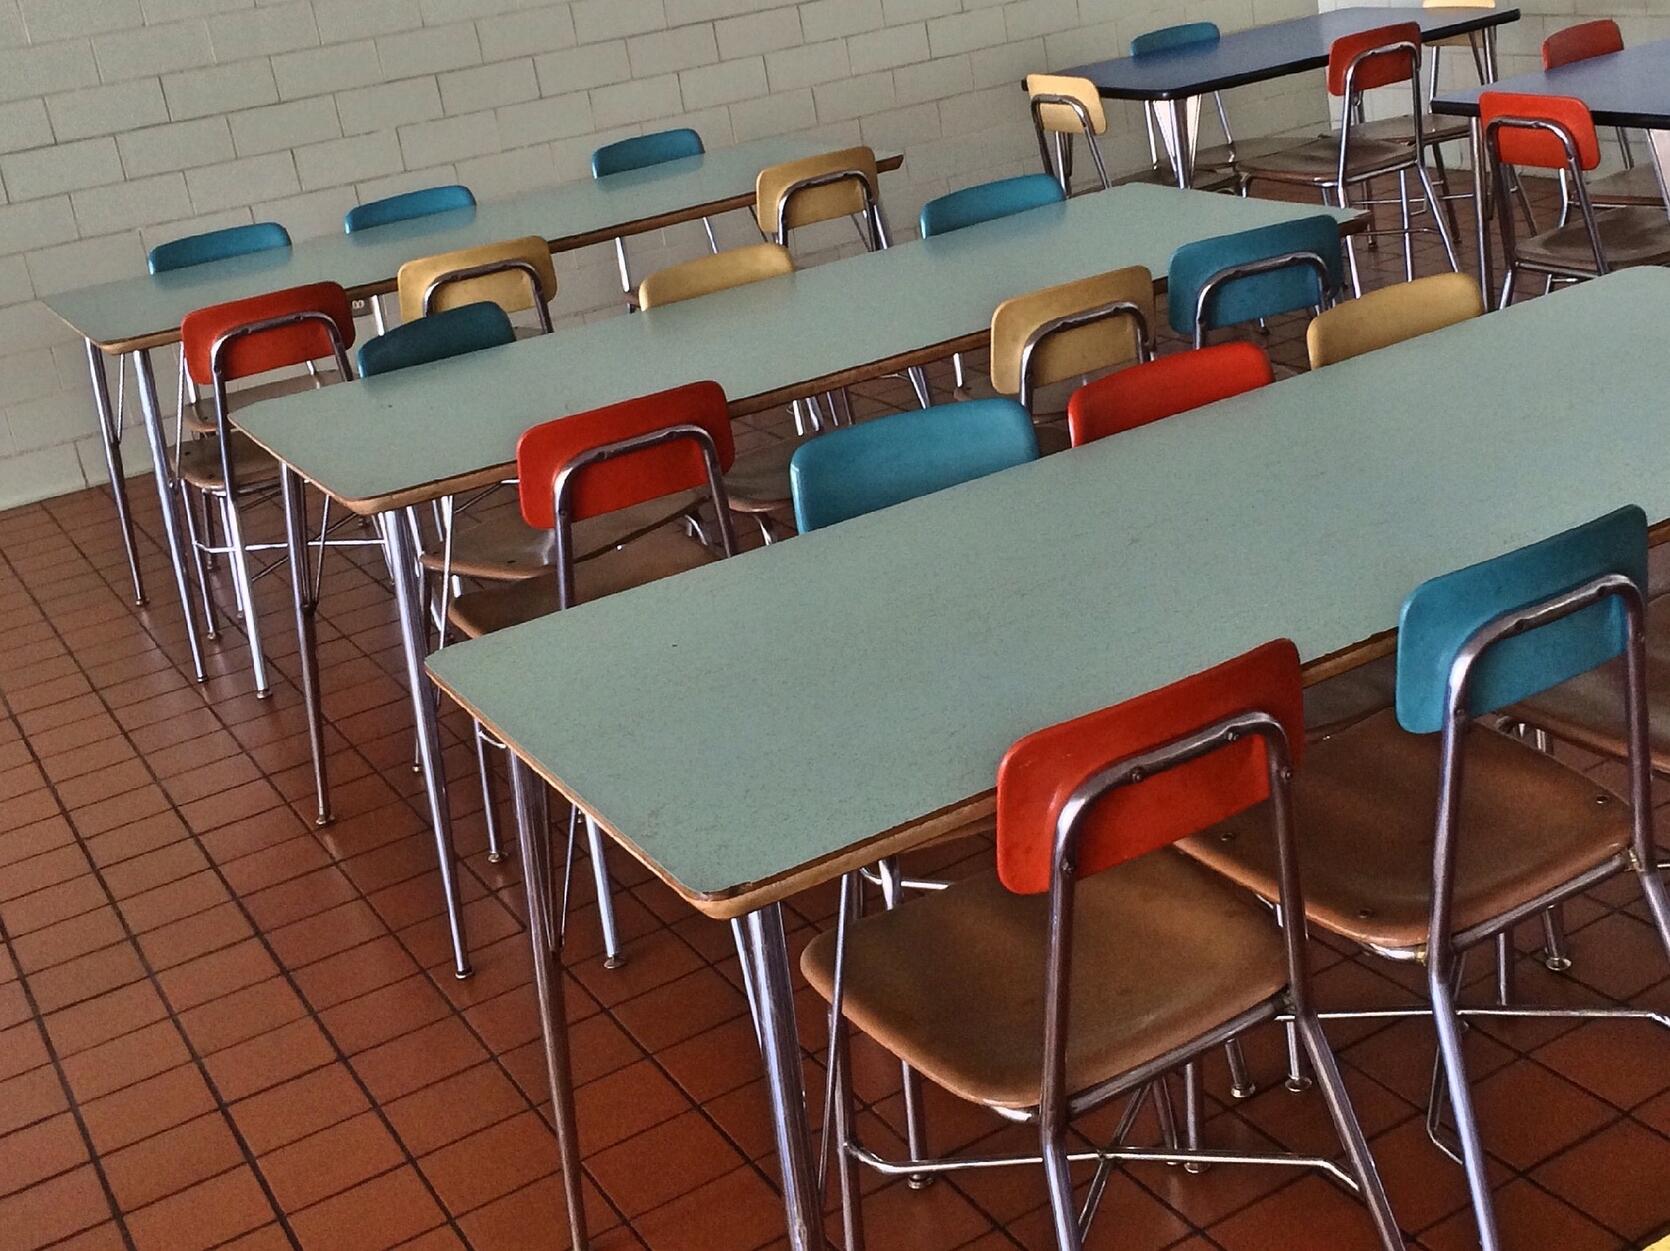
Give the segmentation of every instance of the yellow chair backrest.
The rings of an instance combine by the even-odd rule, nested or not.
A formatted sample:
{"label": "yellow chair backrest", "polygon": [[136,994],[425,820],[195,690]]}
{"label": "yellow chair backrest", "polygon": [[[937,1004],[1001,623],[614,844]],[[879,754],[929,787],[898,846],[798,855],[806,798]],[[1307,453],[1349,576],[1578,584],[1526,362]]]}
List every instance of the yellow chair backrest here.
{"label": "yellow chair backrest", "polygon": [[718,253],[666,268],[646,277],[640,285],[638,299],[642,310],[674,303],[793,272],[795,267],[788,249],[775,243],[762,243]]}
{"label": "yellow chair backrest", "polygon": [[[1107,120],[1102,100],[1094,84],[1082,77],[1041,74],[1030,74],[1024,82],[1029,97],[1060,96],[1076,100],[1083,106],[1091,121],[1091,134],[1100,135],[1107,131]],[[1085,133],[1083,122],[1071,107],[1059,104],[1046,104],[1039,109],[1039,117],[1044,129],[1051,132],[1077,135]]]}
{"label": "yellow chair backrest", "polygon": [[1031,356],[1029,383],[1034,388],[1141,359],[1154,324],[1155,304],[1153,275],[1146,267],[1134,266],[1055,286],[1007,300],[994,313],[991,328],[991,380],[999,394],[1018,395],[1022,388],[1022,365],[1027,343],[1041,330],[1059,319],[1121,303],[1133,304],[1141,313],[1142,326],[1130,315],[1114,316],[1078,327],[1056,331],[1039,340]]}
{"label": "yellow chair backrest", "polygon": [[785,192],[802,181],[850,171],[862,177],[863,183],[856,177],[794,192],[784,207],[784,227],[790,229],[864,212],[868,203],[863,186],[867,183],[869,201],[879,198],[877,163],[873,150],[863,145],[768,167],[759,173],[756,186],[756,216],[761,230],[769,237],[779,234],[779,207]]}
{"label": "yellow chair backrest", "polygon": [[[409,261],[398,270],[397,283],[402,321],[409,322],[424,316],[424,297],[436,280],[450,274],[504,262],[525,262],[538,277],[538,303],[547,305],[557,292],[557,279],[549,247],[543,238],[531,236],[463,249]],[[535,307],[535,292],[525,269],[508,269],[476,277],[446,283],[436,292],[429,311],[440,312],[474,302],[495,302],[509,314]]]}
{"label": "yellow chair backrest", "polygon": [[1358,299],[1345,301],[1311,321],[1306,336],[1312,369],[1336,363],[1482,315],[1484,309],[1477,280],[1461,273],[1445,273],[1376,290]]}

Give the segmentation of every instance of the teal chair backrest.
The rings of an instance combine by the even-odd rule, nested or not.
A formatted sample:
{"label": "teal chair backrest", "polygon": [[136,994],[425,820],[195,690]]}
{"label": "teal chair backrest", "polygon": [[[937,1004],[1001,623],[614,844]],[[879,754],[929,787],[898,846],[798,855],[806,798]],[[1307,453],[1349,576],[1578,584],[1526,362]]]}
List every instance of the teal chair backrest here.
{"label": "teal chair backrest", "polygon": [[[1322,214],[1194,242],[1179,248],[1173,255],[1168,272],[1168,314],[1171,327],[1180,334],[1194,335],[1201,291],[1216,275],[1248,264],[1294,253],[1313,253],[1322,257],[1330,277],[1330,290],[1338,290],[1341,276],[1341,247],[1338,221],[1330,215]],[[1284,269],[1229,281],[1215,289],[1201,318],[1207,330],[1314,307],[1326,302],[1315,268],[1296,265]]]}
{"label": "teal chair backrest", "polygon": [[[1399,724],[1412,733],[1435,733],[1444,727],[1448,677],[1459,651],[1479,629],[1507,613],[1541,604],[1602,576],[1621,573],[1644,590],[1647,576],[1647,522],[1642,508],[1627,506],[1550,538],[1421,584],[1402,605],[1397,657],[1396,702]],[[1480,716],[1538,693],[1617,657],[1627,644],[1627,621],[1623,601],[1613,595],[1579,611],[1493,644],[1475,663],[1468,686],[1468,711]]]}
{"label": "teal chair backrest", "polygon": [[1052,175],[1036,173],[980,184],[939,197],[924,204],[919,217],[920,234],[924,239],[1065,200],[1065,193]]}
{"label": "teal chair backrest", "polygon": [[477,200],[468,187],[454,184],[421,189],[357,205],[344,214],[344,230],[349,234],[375,227],[476,206]]}
{"label": "teal chair backrest", "polygon": [[856,425],[833,430],[806,441],[794,454],[790,464],[790,481],[797,528],[805,533],[1037,459],[1038,444],[1031,418],[1021,405],[1005,397],[968,401],[884,416]]}
{"label": "teal chair backrest", "polygon": [[694,129],[680,128],[625,139],[596,149],[590,158],[593,178],[600,178],[703,154],[705,149],[702,139]]}
{"label": "teal chair backrest", "polygon": [[1215,22],[1202,21],[1171,26],[1144,33],[1134,38],[1130,46],[1130,53],[1134,58],[1196,44],[1219,41],[1221,31]]}
{"label": "teal chair backrest", "polygon": [[148,254],[149,273],[158,274],[242,255],[290,247],[291,240],[287,230],[277,222],[261,222],[192,235],[156,246]]}
{"label": "teal chair backrest", "polygon": [[364,343],[358,351],[359,373],[364,378],[515,342],[515,333],[509,318],[498,304],[481,301],[424,317],[397,327]]}

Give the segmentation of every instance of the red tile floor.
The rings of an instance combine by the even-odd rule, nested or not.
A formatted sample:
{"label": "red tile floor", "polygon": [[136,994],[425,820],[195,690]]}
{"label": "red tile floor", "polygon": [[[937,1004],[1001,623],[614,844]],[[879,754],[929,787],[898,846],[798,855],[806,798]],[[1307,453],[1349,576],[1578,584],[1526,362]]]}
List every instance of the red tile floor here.
{"label": "red tile floor", "polygon": [[[502,1250],[562,1245],[560,1202],[515,862],[489,865],[463,722],[450,713],[445,726],[476,976],[454,981],[416,775],[389,598],[371,559],[331,561],[320,624],[337,822],[315,830],[281,578],[260,584],[279,681],[270,701],[251,696],[241,636],[231,630],[211,649],[212,681],[190,681],[145,479],[134,483],[153,604],[132,606],[107,496],[95,490],[0,514],[0,1249],[211,1248]],[[727,929],[694,916],[622,855],[615,858],[628,964],[604,970],[589,896],[571,921],[566,961],[589,1214],[599,1249],[745,1251],[783,1243],[762,1080]],[[1575,1250],[1640,1246],[1670,1222],[1670,1042],[1644,1026],[1481,1025],[1469,1040],[1507,1245]],[[1371,1246],[1362,1210],[1328,1182],[1286,1171],[1144,1167],[1114,1178],[1092,1247],[1351,1248]],[[1460,1172],[1425,1141],[1422,1114],[1433,1047],[1422,1022],[1331,1029],[1402,1223],[1431,1251],[1472,1246]],[[921,1192],[871,1181],[867,1210],[871,1247],[938,1251],[1050,1246],[1042,1187],[1029,1170],[944,1180]],[[1553,998],[1663,1004],[1670,970],[1625,883],[1571,908],[1577,965],[1566,978],[1544,972],[1524,935],[1523,985]],[[1261,1093],[1230,1102],[1221,1063],[1209,1064],[1210,1141],[1333,1148],[1319,1100],[1281,1089],[1279,1037],[1266,1032],[1249,1045]],[[1408,977],[1318,945],[1318,985],[1329,1005],[1411,1003]],[[861,1046],[857,1063],[867,1137],[896,1143],[901,1114],[895,1067]],[[1014,1137],[988,1116],[929,1093],[929,1122],[936,1148]],[[796,944],[830,920],[833,898],[825,891],[790,904]],[[1270,345],[1286,366],[1302,368],[1302,321],[1275,325]],[[809,1083],[821,1084],[819,1013],[808,997],[802,1013]],[[865,413],[904,403],[899,385],[859,387]],[[943,871],[980,864],[990,849],[962,846],[928,866]],[[1375,283],[1398,277],[1391,244],[1366,257]],[[775,417],[749,424],[742,446],[786,432]],[[1436,243],[1422,240],[1421,269],[1436,269]]]}

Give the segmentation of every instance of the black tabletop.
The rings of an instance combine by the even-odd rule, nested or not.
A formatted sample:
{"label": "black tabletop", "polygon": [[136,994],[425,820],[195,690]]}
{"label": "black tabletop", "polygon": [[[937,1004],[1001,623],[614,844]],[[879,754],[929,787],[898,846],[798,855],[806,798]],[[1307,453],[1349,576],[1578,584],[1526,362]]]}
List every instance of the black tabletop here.
{"label": "black tabletop", "polygon": [[1501,80],[1491,88],[1477,88],[1447,92],[1433,100],[1433,112],[1472,117],[1478,115],[1478,96],[1485,90],[1575,97],[1587,104],[1598,125],[1670,129],[1670,41],[1656,41],[1547,71],[1531,73]]}
{"label": "black tabletop", "polygon": [[1520,13],[1516,8],[1426,8],[1412,6],[1383,8],[1346,8],[1229,34],[1214,42],[1139,57],[1125,57],[1059,71],[1092,80],[1104,98],[1152,100],[1184,98],[1326,66],[1331,44],[1338,38],[1381,26],[1409,22],[1418,23],[1428,41],[1471,32],[1518,20]]}

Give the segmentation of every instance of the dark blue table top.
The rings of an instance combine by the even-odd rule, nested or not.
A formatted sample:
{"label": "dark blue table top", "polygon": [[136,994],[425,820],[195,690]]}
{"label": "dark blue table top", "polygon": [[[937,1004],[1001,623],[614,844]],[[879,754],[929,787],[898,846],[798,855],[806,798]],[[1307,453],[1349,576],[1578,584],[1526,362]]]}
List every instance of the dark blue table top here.
{"label": "dark blue table top", "polygon": [[1137,57],[1124,57],[1060,71],[1092,80],[1104,98],[1151,100],[1176,99],[1265,80],[1326,66],[1330,46],[1338,38],[1381,26],[1406,22],[1418,22],[1427,41],[1468,33],[1519,19],[1518,8],[1427,8],[1411,6],[1383,8],[1353,7],[1228,34],[1216,42]]}
{"label": "dark blue table top", "polygon": [[[1588,105],[1598,125],[1670,129],[1670,40],[1644,44],[1547,71],[1531,73],[1501,80],[1491,90],[1576,97]],[[1485,87],[1446,92],[1433,100],[1433,112],[1464,116],[1478,115],[1478,98]]]}

